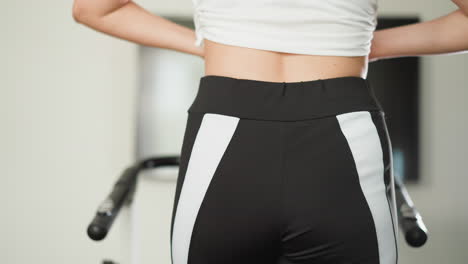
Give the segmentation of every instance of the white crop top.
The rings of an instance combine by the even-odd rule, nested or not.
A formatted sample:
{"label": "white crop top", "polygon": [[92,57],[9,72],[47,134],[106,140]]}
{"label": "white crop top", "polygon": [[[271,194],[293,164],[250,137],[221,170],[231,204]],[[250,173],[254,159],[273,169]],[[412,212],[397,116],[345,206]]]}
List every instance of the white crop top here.
{"label": "white crop top", "polygon": [[341,56],[363,56],[369,53],[374,30],[377,24],[377,0],[192,0],[194,5],[194,20],[196,36],[195,46],[201,46],[203,38],[225,44],[266,50],[300,54],[307,54]]}

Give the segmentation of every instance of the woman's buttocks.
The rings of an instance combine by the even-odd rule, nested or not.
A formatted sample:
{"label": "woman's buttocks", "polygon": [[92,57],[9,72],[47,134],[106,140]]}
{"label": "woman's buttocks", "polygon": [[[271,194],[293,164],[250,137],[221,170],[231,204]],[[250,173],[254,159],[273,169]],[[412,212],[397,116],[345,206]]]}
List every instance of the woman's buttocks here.
{"label": "woman's buttocks", "polygon": [[346,56],[331,56],[287,53],[236,46],[228,45],[204,39],[204,43],[205,75],[213,75],[226,76],[235,78],[259,80],[277,82],[293,82],[349,76],[355,76],[366,78],[367,72],[367,56],[358,56],[352,57]]}

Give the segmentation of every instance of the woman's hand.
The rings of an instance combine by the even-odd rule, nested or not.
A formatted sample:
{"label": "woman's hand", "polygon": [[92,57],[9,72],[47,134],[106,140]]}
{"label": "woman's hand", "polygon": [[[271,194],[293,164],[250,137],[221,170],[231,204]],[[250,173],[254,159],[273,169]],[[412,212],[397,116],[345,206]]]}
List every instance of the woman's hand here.
{"label": "woman's hand", "polygon": [[[375,31],[369,56],[369,62],[375,61],[381,59],[411,56],[460,53],[468,51],[468,16],[460,9],[441,17],[428,21],[390,28]],[[467,6],[467,0],[453,0],[458,2]]]}
{"label": "woman's hand", "polygon": [[74,0],[73,9],[73,17],[77,22],[87,26],[103,33],[139,44],[149,46],[170,49],[190,54],[196,55],[203,58],[203,47],[199,47],[195,46],[195,32],[191,29],[173,22],[160,16],[155,15],[149,12],[130,0]]}

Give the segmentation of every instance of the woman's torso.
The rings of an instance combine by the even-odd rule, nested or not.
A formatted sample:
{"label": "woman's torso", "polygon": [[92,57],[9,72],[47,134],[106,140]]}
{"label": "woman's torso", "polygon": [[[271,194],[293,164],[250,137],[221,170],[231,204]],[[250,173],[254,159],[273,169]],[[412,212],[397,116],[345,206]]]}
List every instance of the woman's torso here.
{"label": "woman's torso", "polygon": [[312,55],[286,53],[235,46],[219,43],[205,39],[204,41],[205,75],[216,75],[225,76],[243,79],[249,79],[278,82],[291,82],[315,80],[346,76],[357,76],[365,78],[367,74],[368,56],[357,56],[353,57],[345,56],[334,56]]}

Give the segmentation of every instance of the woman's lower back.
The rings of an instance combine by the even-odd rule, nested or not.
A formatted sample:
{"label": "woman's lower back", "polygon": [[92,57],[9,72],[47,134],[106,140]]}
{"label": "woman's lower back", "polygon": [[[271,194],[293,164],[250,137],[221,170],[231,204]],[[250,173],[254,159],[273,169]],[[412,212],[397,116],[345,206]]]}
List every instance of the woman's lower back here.
{"label": "woman's lower back", "polygon": [[286,53],[256,49],[227,45],[205,39],[204,42],[205,75],[214,75],[225,76],[244,79],[250,79],[277,82],[292,82],[331,78],[347,76],[356,76],[366,78],[368,61],[367,56],[350,57],[336,56],[328,56],[297,54]]}

